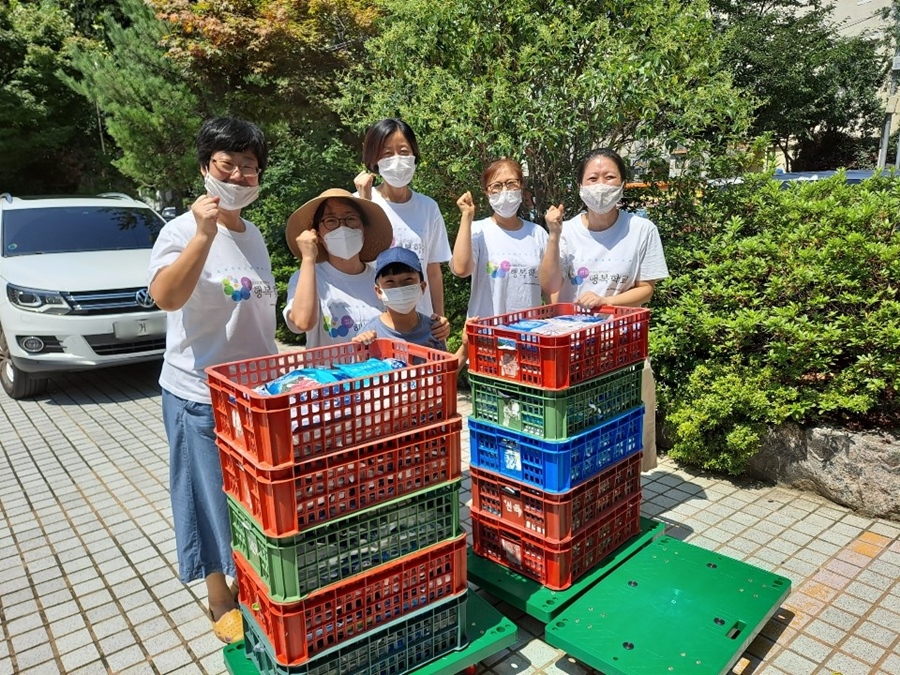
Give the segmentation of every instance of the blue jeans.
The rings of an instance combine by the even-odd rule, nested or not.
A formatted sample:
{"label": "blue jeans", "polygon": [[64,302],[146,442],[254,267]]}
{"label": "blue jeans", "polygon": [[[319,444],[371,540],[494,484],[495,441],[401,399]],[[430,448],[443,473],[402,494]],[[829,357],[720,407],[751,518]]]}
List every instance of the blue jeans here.
{"label": "blue jeans", "polygon": [[170,491],[178,558],[180,580],[185,583],[204,578],[210,574],[220,572],[233,577],[237,573],[232,555],[231,536],[226,496],[223,490],[223,476],[215,438],[213,411],[211,405],[185,400],[163,389],[162,394],[163,419],[170,448]]}

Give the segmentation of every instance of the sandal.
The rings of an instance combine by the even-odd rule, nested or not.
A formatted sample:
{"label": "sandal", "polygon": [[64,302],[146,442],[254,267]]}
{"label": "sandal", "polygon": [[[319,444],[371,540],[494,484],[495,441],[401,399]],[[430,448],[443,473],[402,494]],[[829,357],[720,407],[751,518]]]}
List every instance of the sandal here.
{"label": "sandal", "polygon": [[227,644],[233,643],[242,639],[244,634],[242,617],[239,609],[232,609],[221,616],[218,621],[214,620],[212,610],[208,610],[208,615],[212,624],[214,633],[218,639]]}

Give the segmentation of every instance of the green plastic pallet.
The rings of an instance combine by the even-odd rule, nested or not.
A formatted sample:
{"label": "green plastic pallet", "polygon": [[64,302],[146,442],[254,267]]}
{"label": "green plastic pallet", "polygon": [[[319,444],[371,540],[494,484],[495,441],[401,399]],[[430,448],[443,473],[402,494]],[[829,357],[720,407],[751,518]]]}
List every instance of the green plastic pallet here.
{"label": "green plastic pallet", "polygon": [[467,573],[469,581],[496,597],[505,601],[514,607],[545,623],[549,622],[579,597],[584,592],[641,549],[663,535],[665,527],[663,523],[640,517],[640,532],[604,559],[589,572],[575,582],[570,588],[563,591],[554,591],[544,587],[538,582],[523,576],[499,564],[476,555],[470,549],[467,562]]}
{"label": "green plastic pallet", "polygon": [[[459,651],[453,652],[410,672],[410,675],[454,675],[492,655],[514,644],[517,639],[517,626],[475,593],[470,592],[467,601],[467,631],[468,645]],[[226,668],[230,675],[259,675],[259,671],[245,655],[243,641],[225,647],[223,653]]]}
{"label": "green plastic pallet", "polygon": [[755,637],[788,595],[792,583],[788,578],[669,537],[662,537],[633,556],[590,589],[546,626],[545,638],[547,642],[607,675],[658,675],[662,674],[721,675],[728,673]]}

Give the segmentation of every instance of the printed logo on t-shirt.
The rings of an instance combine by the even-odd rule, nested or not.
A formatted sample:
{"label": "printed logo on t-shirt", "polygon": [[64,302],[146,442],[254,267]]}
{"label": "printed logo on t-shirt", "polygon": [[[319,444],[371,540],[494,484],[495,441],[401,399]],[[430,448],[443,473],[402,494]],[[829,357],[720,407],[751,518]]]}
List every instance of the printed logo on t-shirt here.
{"label": "printed logo on t-shirt", "polygon": [[486,264],[486,273],[493,278],[505,278],[509,273],[512,266],[510,262],[506,260],[496,263],[489,260]]}
{"label": "printed logo on t-shirt", "polygon": [[245,276],[239,279],[232,277],[224,277],[222,280],[223,291],[226,296],[237,302],[250,299],[251,295],[259,298],[265,295],[271,295],[274,291],[270,284],[264,282],[258,279],[253,280]]}
{"label": "printed logo on t-shirt", "polygon": [[628,280],[628,276],[619,274],[599,271],[597,272],[591,272],[587,267],[581,267],[569,278],[571,285],[578,286],[587,283],[595,285],[601,283],[625,284]]}
{"label": "printed logo on t-shirt", "polygon": [[357,332],[358,328],[351,316],[345,315],[339,319],[336,317],[323,317],[323,328],[332,338],[345,337],[352,331]]}

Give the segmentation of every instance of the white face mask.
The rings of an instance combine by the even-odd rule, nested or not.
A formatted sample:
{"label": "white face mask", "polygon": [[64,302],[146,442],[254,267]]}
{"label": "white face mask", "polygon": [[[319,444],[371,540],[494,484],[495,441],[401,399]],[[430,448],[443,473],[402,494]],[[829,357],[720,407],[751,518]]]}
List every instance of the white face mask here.
{"label": "white face mask", "polygon": [[378,162],[379,175],[391,186],[395,188],[400,188],[404,187],[410,183],[415,172],[415,157],[412,155],[394,155],[394,156],[383,159]]}
{"label": "white face mask", "polygon": [[621,199],[623,194],[623,186],[600,183],[584,186],[580,187],[580,197],[590,211],[600,214],[604,214],[612,210],[618,203]]}
{"label": "white face mask", "polygon": [[257,199],[259,191],[259,185],[248,186],[224,182],[216,179],[208,171],[203,181],[208,195],[219,197],[219,207],[225,210],[234,211],[240,210],[252,203]]}
{"label": "white face mask", "polygon": [[499,193],[489,195],[489,201],[491,206],[496,213],[502,217],[508,218],[516,215],[520,207],[522,200],[522,190],[504,190]]}
{"label": "white face mask", "polygon": [[402,314],[410,313],[417,305],[423,296],[423,292],[421,284],[413,284],[404,287],[381,289],[379,295],[386,307]]}
{"label": "white face mask", "polygon": [[360,252],[363,246],[363,232],[362,228],[354,229],[341,226],[336,229],[326,233],[323,237],[328,252],[337,257],[348,260],[352,258]]}

